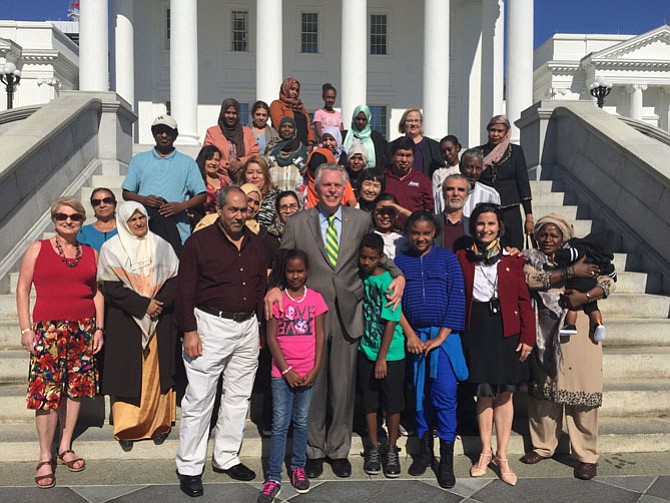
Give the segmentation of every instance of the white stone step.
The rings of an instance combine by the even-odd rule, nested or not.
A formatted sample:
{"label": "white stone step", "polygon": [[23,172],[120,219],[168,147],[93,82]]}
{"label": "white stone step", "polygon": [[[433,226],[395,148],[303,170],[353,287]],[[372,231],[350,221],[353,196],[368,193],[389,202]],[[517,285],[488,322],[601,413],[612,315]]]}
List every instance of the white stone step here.
{"label": "white stone step", "polygon": [[[12,319],[16,319],[17,317],[16,297],[15,294],[0,294],[0,320]],[[34,303],[34,295],[31,295],[31,313],[32,311],[32,307]]]}
{"label": "white stone step", "polygon": [[[634,421],[624,418],[600,417],[598,445],[600,453],[657,452],[666,452],[670,445],[670,420],[666,418],[638,418]],[[113,438],[113,427],[108,424],[85,427],[75,440],[73,446],[77,453],[88,461],[101,460],[167,460],[174,459],[178,446],[178,422],[163,445],[157,446],[151,441],[134,442],[131,452],[124,452]],[[33,462],[38,456],[37,436],[32,422],[18,425],[0,425],[0,442],[3,446],[3,461],[8,462]],[[268,458],[270,441],[260,437],[254,424],[247,420],[244,439],[240,453],[241,458],[253,459]],[[455,455],[479,453],[480,449],[479,438],[471,436],[459,437],[455,440]],[[411,464],[410,455],[415,454],[417,442],[416,437],[400,437],[398,444],[405,462],[403,466]],[[524,439],[516,427],[510,438],[509,455],[521,456],[525,451]],[[350,459],[357,459],[363,453],[363,439],[354,432],[352,439]],[[566,455],[569,451],[569,444],[564,433],[556,452]],[[207,460],[211,458],[212,443],[210,439],[208,446]]]}
{"label": "white stone step", "polygon": [[606,380],[604,386],[603,405],[600,411],[600,415],[614,417],[644,416],[649,417],[666,417],[670,408],[670,392],[667,379],[635,379],[631,378],[623,380]]}
{"label": "white stone step", "polygon": [[30,358],[27,351],[21,349],[19,350],[5,351],[0,351],[0,384],[19,384],[27,382]]}
{"label": "white stone step", "polygon": [[602,312],[604,320],[611,318],[667,318],[670,308],[670,297],[658,295],[644,294],[620,293],[615,293],[605,300],[599,301],[598,304]]}
{"label": "white stone step", "polygon": [[564,205],[560,203],[558,204],[550,205],[540,204],[533,204],[533,213],[536,221],[543,216],[553,213],[561,215],[569,220],[574,222],[576,220],[578,207],[575,205]]}
{"label": "white stone step", "polygon": [[555,184],[552,180],[530,180],[531,192],[534,198],[539,194],[550,193]]}
{"label": "white stone step", "polygon": [[92,187],[119,188],[121,187],[123,182],[125,179],[125,175],[93,175],[91,182]]}
{"label": "white stone step", "polygon": [[[603,369],[605,381],[636,379],[670,379],[670,347],[666,346],[662,347],[639,347],[629,348],[613,347],[605,348],[603,363]],[[666,391],[670,394],[670,388]]]}
{"label": "white stone step", "polygon": [[532,206],[533,204],[533,213],[537,214],[536,208],[539,206],[553,205],[558,206],[563,205],[565,196],[563,192],[542,192],[540,193],[533,193]]}
{"label": "white stone step", "polygon": [[645,273],[624,271],[619,272],[617,271],[616,293],[645,293],[650,276]]}
{"label": "white stone step", "polygon": [[592,220],[573,220],[573,226],[576,237],[584,237],[591,232],[592,224]]}
{"label": "white stone step", "polygon": [[614,253],[614,258],[613,263],[618,273],[625,271],[627,266],[628,257],[628,253]]}
{"label": "white stone step", "polygon": [[622,318],[615,318],[604,316],[604,322],[606,329],[606,338],[603,344],[605,348],[616,347],[637,348],[645,346],[670,346],[670,320],[666,319]]}

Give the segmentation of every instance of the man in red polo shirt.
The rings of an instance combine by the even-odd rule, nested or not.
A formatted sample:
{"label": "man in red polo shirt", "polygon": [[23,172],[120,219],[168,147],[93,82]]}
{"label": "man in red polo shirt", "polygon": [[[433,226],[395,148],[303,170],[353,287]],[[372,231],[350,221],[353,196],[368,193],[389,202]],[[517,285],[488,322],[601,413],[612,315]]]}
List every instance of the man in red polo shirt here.
{"label": "man in red polo shirt", "polygon": [[433,212],[434,202],[431,181],[427,175],[413,168],[413,141],[408,138],[399,138],[393,145],[393,151],[391,152],[392,164],[386,171],[386,192],[393,194],[398,199],[398,204],[410,212],[422,210]]}

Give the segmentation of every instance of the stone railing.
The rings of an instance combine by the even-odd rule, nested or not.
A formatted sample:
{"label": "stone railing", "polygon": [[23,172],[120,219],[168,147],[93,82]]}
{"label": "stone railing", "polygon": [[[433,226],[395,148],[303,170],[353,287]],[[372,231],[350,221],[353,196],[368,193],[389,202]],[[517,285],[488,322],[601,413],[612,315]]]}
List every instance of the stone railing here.
{"label": "stone railing", "polygon": [[670,146],[632,128],[617,117],[598,108],[590,101],[541,101],[524,111],[516,123],[521,131],[521,141],[525,151],[531,178],[563,180],[565,188],[573,191],[580,203],[584,203],[590,208],[592,219],[601,221],[619,234],[626,250],[637,253],[643,270],[662,274],[662,291],[670,294],[670,162]]}
{"label": "stone railing", "polygon": [[7,287],[7,274],[15,269],[28,244],[39,237],[49,223],[49,208],[55,198],[66,195],[76,195],[85,182],[95,173],[104,173],[106,166],[129,163],[132,149],[132,124],[136,119],[129,104],[113,92],[101,93],[71,91],[62,93],[61,97],[43,106],[0,136],[0,226],[2,238],[0,242],[0,288]]}

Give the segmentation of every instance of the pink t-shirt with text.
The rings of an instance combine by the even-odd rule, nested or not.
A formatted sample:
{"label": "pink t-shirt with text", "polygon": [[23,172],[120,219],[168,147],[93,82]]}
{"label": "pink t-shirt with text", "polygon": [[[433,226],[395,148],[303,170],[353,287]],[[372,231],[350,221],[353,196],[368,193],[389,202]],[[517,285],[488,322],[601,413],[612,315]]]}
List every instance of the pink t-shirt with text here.
{"label": "pink t-shirt with text", "polygon": [[[276,304],[273,308],[273,317],[277,319],[278,325],[277,339],[283,355],[288,365],[292,367],[300,376],[304,376],[314,366],[315,352],[315,318],[329,310],[321,294],[308,288],[306,295],[302,301],[298,302],[289,298],[285,291],[282,292],[284,312],[280,314]],[[281,378],[281,371],[273,358],[271,376]]]}
{"label": "pink t-shirt with text", "polygon": [[313,122],[320,122],[322,128],[329,126],[333,126],[339,129],[342,122],[341,112],[336,110],[332,112],[328,112],[323,109],[319,109],[315,112]]}

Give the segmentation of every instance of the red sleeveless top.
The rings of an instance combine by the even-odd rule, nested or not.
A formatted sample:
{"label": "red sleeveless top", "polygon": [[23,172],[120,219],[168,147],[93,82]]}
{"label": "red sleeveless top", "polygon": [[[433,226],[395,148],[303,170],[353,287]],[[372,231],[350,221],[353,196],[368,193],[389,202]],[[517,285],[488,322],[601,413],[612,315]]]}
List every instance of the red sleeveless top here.
{"label": "red sleeveless top", "polygon": [[33,281],[36,293],[36,301],[33,311],[33,322],[63,320],[78,320],[95,317],[95,306],[93,300],[96,290],[96,277],[97,269],[94,250],[86,245],[81,245],[82,255],[76,267],[67,267],[53,248],[49,240],[41,240],[41,248],[36,261],[34,269]]}

